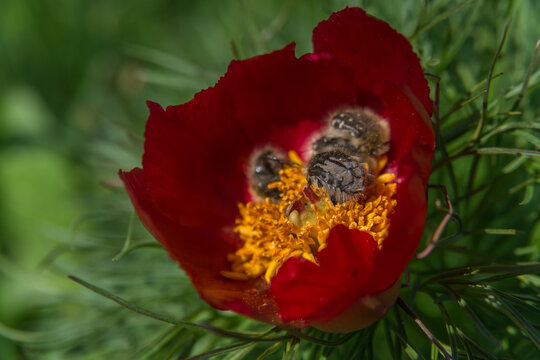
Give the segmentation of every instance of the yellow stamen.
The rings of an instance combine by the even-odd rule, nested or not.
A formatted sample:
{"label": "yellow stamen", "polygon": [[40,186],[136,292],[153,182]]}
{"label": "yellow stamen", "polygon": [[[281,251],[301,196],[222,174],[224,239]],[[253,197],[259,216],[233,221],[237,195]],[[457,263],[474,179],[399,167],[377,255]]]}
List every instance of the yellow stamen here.
{"label": "yellow stamen", "polygon": [[[395,178],[394,174],[388,173],[379,174],[386,164],[386,157],[380,157],[375,174],[375,181],[367,188],[365,201],[351,201],[334,205],[322,189],[313,189],[320,200],[317,204],[308,203],[302,189],[308,184],[302,169],[302,162],[296,153],[291,151],[288,155],[293,166],[286,166],[280,172],[280,181],[269,185],[269,188],[277,188],[283,196],[279,204],[272,203],[268,198],[263,202],[250,202],[246,204],[239,204],[240,219],[236,221],[235,233],[244,241],[244,245],[233,254],[228,255],[232,271],[221,271],[223,276],[236,280],[244,280],[261,276],[269,283],[282,264],[290,257],[300,257],[316,263],[316,253],[326,247],[326,241],[331,229],[340,223],[351,229],[356,229],[370,233],[381,248],[390,226],[389,217],[393,212],[396,205],[395,194],[397,184],[391,183]],[[304,201],[305,209],[301,213],[295,209],[289,213],[291,202],[300,200]]]}
{"label": "yellow stamen", "polygon": [[222,275],[228,278],[236,280],[248,280],[249,278],[245,273],[229,271],[221,271]]}
{"label": "yellow stamen", "polygon": [[299,165],[303,165],[303,163],[299,156],[298,155],[295,151],[289,151],[288,154],[290,161],[295,164]]}

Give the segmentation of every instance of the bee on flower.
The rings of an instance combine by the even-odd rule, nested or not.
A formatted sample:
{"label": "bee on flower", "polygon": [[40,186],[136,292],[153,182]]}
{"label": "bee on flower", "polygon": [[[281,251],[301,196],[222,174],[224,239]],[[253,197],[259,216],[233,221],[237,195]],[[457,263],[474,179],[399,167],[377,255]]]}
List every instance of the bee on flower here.
{"label": "bee on flower", "polygon": [[231,63],[227,72],[214,87],[202,91],[186,104],[166,108],[149,101],[150,114],[146,128],[142,167],[120,174],[141,221],[186,272],[203,299],[218,309],[234,311],[261,321],[289,327],[314,326],[325,331],[348,332],[367,326],[379,319],[393,304],[399,292],[401,275],[416,250],[423,231],[426,211],[425,193],[434,149],[434,136],[430,120],[432,108],[428,87],[417,57],[408,41],[384,22],[369,16],[360,8],[346,8],[320,23],[313,31],[314,52],[296,58],[293,44],[275,52]]}

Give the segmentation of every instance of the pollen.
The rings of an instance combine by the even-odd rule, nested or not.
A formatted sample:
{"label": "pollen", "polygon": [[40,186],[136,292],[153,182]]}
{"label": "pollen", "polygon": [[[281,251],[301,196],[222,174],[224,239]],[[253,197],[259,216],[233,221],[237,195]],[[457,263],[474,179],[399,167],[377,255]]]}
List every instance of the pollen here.
{"label": "pollen", "polygon": [[333,227],[342,224],[351,229],[356,229],[370,233],[381,249],[388,234],[390,224],[389,219],[396,206],[395,194],[396,192],[395,175],[390,173],[380,173],[386,164],[386,157],[380,157],[375,172],[375,180],[366,190],[363,200],[333,204],[324,190],[312,186],[308,186],[302,162],[296,153],[289,152],[289,161],[280,172],[280,180],[269,185],[269,188],[277,188],[281,194],[281,203],[274,203],[268,198],[261,202],[251,201],[245,204],[238,204],[240,216],[236,221],[234,231],[245,244],[235,252],[228,255],[228,259],[231,264],[231,271],[222,271],[222,276],[235,280],[263,277],[268,283],[286,260],[292,257],[303,258],[317,264],[317,253],[326,247],[328,235]]}

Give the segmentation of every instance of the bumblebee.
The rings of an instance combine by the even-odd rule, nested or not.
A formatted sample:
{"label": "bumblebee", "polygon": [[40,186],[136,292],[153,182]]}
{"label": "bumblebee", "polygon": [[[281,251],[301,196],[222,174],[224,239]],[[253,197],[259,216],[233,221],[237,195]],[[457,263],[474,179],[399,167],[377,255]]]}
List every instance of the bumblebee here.
{"label": "bumblebee", "polygon": [[385,154],[390,149],[390,129],[387,122],[382,118],[370,110],[361,108],[347,108],[334,113],[330,118],[327,134],[316,140],[313,144],[313,150],[316,152],[326,151],[332,148],[345,150],[354,154],[364,154],[376,156]]}
{"label": "bumblebee", "polygon": [[274,202],[279,202],[280,198],[280,193],[278,189],[272,188],[273,189],[267,188],[269,184],[279,181],[280,178],[279,173],[286,162],[277,157],[274,151],[269,149],[266,149],[253,159],[251,169],[251,186],[253,191],[262,198],[269,198]]}
{"label": "bumblebee", "polygon": [[[311,147],[313,154],[306,167],[306,177],[309,184],[324,189],[333,203],[341,203],[349,201],[357,201],[363,199],[366,188],[370,185],[374,178],[374,170],[377,165],[377,156],[383,155],[390,150],[390,129],[387,121],[369,109],[357,107],[347,107],[334,112],[328,117],[326,130],[312,142]],[[276,189],[269,189],[268,185],[279,180],[279,172],[286,162],[278,157],[273,150],[266,149],[253,159],[251,169],[251,187],[256,194],[264,198],[269,198],[274,202],[279,202],[281,193]]]}
{"label": "bumblebee", "polygon": [[350,155],[338,150],[333,150],[319,153],[312,157],[307,166],[307,176],[308,182],[320,188],[324,188],[332,203],[342,203],[348,201],[356,201],[362,199],[366,188],[373,181],[373,173],[370,168],[368,159],[360,156]]}
{"label": "bumblebee", "polygon": [[321,136],[313,141],[312,145],[313,155],[307,166],[307,177],[308,183],[324,189],[329,196],[333,203],[338,203],[361,200],[364,196],[365,189],[370,185],[374,178],[373,171],[377,165],[376,157],[387,153],[390,147],[390,128],[386,121],[371,110],[357,107],[359,108],[347,108],[334,112],[330,117],[326,132]]}

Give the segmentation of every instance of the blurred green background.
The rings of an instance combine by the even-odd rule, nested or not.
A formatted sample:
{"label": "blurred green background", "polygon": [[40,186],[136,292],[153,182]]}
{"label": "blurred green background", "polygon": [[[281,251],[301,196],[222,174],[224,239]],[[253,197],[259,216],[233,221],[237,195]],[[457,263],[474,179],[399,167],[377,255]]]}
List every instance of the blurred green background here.
{"label": "blurred green background", "polygon": [[[506,74],[493,81],[492,98],[504,98],[503,89],[519,89],[539,37],[538,22],[540,2],[532,0],[498,1],[334,1],[312,0],[264,1],[182,1],[164,0],[123,2],[106,0],[3,0],[0,4],[0,324],[0,358],[102,358],[89,353],[89,344],[76,349],[77,338],[87,333],[107,355],[133,346],[125,328],[126,336],[116,336],[120,344],[109,345],[115,339],[100,339],[104,330],[96,326],[101,316],[115,317],[116,305],[94,305],[107,303],[66,279],[66,273],[88,278],[156,307],[170,309],[179,317],[202,305],[179,270],[160,249],[150,249],[146,255],[133,253],[117,262],[111,260],[122,248],[128,229],[134,229],[134,240],[149,248],[152,241],[133,217],[130,204],[115,176],[119,168],[129,169],[140,164],[147,99],[166,105],[185,103],[199,90],[213,85],[225,71],[230,60],[268,52],[295,40],[298,55],[311,51],[311,31],[317,23],[347,5],[359,5],[411,38],[426,71],[441,76],[441,111],[448,110],[454,102],[486,77],[507,21],[512,18],[509,35],[496,70]],[[528,217],[521,227],[521,237],[504,251],[511,253],[518,246],[525,248],[526,260],[538,260],[539,228],[537,206],[532,206],[536,179],[515,195],[528,200],[529,208],[507,216],[508,224],[496,223],[492,227],[516,226],[511,219]],[[538,121],[540,96],[534,89],[540,79],[533,68],[532,89],[523,102],[523,120]],[[528,167],[508,175],[512,186],[539,175],[538,163],[528,163]],[[161,296],[182,283],[182,295]],[[57,338],[40,332],[58,328]],[[147,328],[136,322],[137,331],[144,335]],[[487,212],[483,219],[488,223],[494,216]],[[125,324],[125,315],[114,324]],[[24,346],[25,341],[42,345]],[[137,266],[144,260],[149,267]]]}

